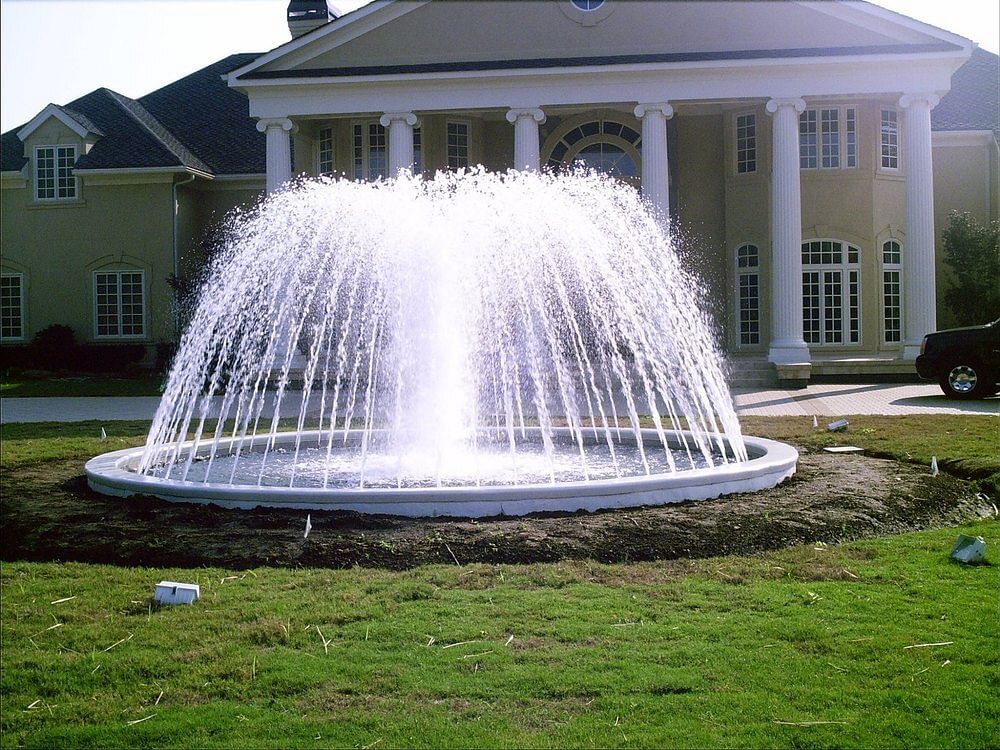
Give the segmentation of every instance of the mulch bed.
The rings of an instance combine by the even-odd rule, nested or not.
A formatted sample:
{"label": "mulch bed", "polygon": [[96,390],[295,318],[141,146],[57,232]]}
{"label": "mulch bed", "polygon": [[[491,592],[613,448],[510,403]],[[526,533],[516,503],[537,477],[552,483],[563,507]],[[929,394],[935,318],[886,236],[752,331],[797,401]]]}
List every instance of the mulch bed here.
{"label": "mulch bed", "polygon": [[992,515],[994,510],[973,484],[942,473],[933,478],[925,467],[862,456],[802,452],[796,476],[778,487],[762,492],[730,495],[716,500],[592,513],[581,512],[484,519],[414,519],[341,512],[311,512],[312,532],[303,539],[306,511],[269,509],[243,510],[170,503],[148,498],[116,499],[89,490],[80,461],[53,461],[9,472],[2,480],[2,560],[77,561],[123,565],[186,567],[213,566],[236,569],[267,565],[341,568],[355,566],[405,569],[428,563],[525,563],[587,558],[603,562],[626,562],[758,552],[805,542],[830,542],[904,532]]}

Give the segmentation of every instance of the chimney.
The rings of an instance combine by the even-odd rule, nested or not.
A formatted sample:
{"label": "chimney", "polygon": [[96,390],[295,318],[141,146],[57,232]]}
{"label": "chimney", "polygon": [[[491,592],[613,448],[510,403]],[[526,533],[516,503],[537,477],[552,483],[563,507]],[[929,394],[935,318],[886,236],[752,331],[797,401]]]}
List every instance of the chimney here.
{"label": "chimney", "polygon": [[337,18],[337,14],[329,7],[327,0],[290,0],[287,9],[287,21],[289,30],[293,39],[311,31]]}

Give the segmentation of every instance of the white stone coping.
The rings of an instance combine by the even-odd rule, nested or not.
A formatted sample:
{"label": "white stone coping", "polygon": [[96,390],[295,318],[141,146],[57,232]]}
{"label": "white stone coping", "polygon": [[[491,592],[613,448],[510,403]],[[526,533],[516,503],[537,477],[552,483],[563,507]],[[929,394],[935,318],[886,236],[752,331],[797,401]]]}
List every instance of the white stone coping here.
{"label": "white stone coping", "polygon": [[[91,459],[85,466],[90,488],[103,494],[121,497],[147,495],[170,501],[210,504],[233,508],[269,507],[317,510],[347,510],[365,513],[422,517],[426,516],[481,517],[560,511],[595,510],[711,499],[730,493],[756,491],[772,487],[795,474],[798,452],[787,444],[755,437],[744,437],[751,460],[714,467],[643,476],[598,480],[481,487],[351,488],[267,487],[171,480],[136,474],[134,470],[144,450],[140,447],[107,453]],[[641,430],[644,445],[660,446],[657,430]],[[294,444],[296,433],[278,433],[274,445]],[[672,446],[680,446],[681,432],[667,431],[668,441]],[[303,439],[320,437],[316,430],[302,433]],[[568,428],[554,430],[557,437],[569,436]],[[220,440],[220,449],[227,448],[234,438]],[[635,444],[633,434],[623,435],[623,442]],[[207,452],[211,445],[201,444],[199,454]]]}

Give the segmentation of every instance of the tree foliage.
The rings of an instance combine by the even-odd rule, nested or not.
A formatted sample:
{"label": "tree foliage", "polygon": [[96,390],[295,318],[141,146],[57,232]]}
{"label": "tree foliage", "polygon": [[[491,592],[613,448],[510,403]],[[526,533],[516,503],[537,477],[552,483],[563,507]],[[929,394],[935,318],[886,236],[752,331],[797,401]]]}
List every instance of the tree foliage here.
{"label": "tree foliage", "polygon": [[953,272],[954,283],[944,294],[945,301],[961,325],[973,325],[985,323],[1000,318],[1000,222],[994,220],[985,225],[980,223],[968,213],[952,212],[949,216],[949,224],[943,233],[944,255]]}

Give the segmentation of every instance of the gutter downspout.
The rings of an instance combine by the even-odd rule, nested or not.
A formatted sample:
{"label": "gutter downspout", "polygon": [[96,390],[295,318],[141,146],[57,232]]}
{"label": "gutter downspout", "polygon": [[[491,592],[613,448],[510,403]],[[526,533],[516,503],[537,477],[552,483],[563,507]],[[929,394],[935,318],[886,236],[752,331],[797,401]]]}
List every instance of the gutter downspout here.
{"label": "gutter downspout", "polygon": [[179,240],[178,236],[179,232],[179,216],[178,187],[189,184],[195,180],[197,175],[192,173],[187,179],[178,182],[174,182],[172,188],[173,210],[173,224],[172,235],[173,257],[173,273],[175,278],[179,278]]}

